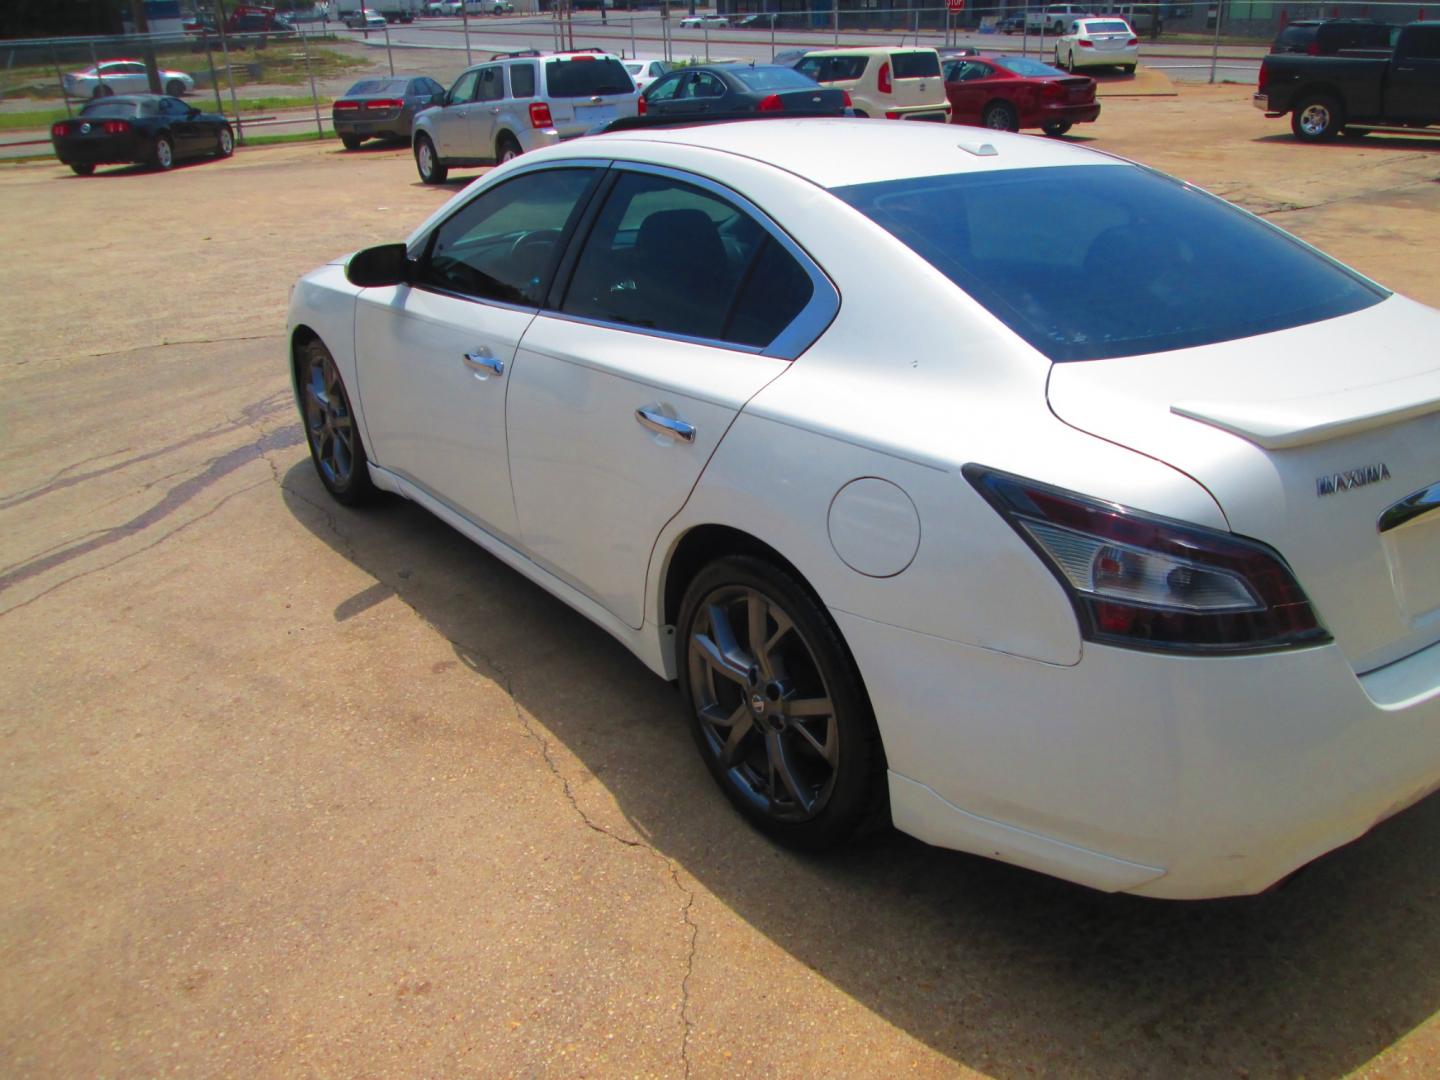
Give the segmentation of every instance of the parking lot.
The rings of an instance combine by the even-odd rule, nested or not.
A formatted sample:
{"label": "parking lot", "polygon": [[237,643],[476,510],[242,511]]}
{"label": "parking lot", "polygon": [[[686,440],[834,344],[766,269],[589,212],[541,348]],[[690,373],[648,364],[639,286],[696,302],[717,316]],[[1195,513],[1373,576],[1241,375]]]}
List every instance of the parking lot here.
{"label": "parking lot", "polygon": [[[336,254],[401,238],[478,171],[437,188],[420,185],[408,149],[370,145],[352,154],[330,141],[249,149],[166,173],[114,168],[82,180],[54,162],[0,166],[4,356],[0,360],[0,617],[4,695],[0,710],[0,1071],[9,1076],[765,1075],[1432,1076],[1439,1070],[1440,798],[1432,797],[1260,898],[1184,904],[1111,896],[891,835],[837,856],[813,859],[778,849],[742,824],[704,771],[673,691],[601,631],[425,513],[397,499],[358,513],[329,502],[311,467],[287,379],[284,313],[293,279]],[[1074,140],[1169,170],[1259,212],[1392,288],[1440,307],[1440,142],[1391,136],[1305,147],[1249,106],[1249,87],[1184,87],[1176,97],[1106,99],[1102,118]]]}

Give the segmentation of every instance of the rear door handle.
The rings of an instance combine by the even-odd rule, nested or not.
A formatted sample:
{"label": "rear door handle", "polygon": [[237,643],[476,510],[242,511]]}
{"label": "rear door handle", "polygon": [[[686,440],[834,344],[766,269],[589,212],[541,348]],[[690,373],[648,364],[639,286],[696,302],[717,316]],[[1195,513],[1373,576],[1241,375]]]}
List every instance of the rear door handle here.
{"label": "rear door handle", "polygon": [[497,376],[502,376],[504,372],[504,362],[493,356],[488,348],[482,347],[475,351],[464,354],[463,359],[469,369],[478,373],[489,372]]}
{"label": "rear door handle", "polygon": [[649,430],[672,437],[680,442],[693,443],[696,431],[693,425],[681,419],[669,417],[656,410],[647,408],[638,408],[635,413],[637,422]]}

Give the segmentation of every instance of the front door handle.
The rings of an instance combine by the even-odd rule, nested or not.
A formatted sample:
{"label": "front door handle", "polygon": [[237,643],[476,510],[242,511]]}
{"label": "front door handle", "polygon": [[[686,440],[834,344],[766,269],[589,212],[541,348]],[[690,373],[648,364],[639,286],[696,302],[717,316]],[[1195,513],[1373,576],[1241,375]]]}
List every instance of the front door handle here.
{"label": "front door handle", "polygon": [[504,372],[504,362],[493,356],[488,348],[483,347],[479,350],[464,354],[463,360],[470,369],[477,372],[489,372],[501,377]]}
{"label": "front door handle", "polygon": [[636,410],[636,419],[643,427],[661,434],[670,436],[680,442],[693,443],[696,431],[695,427],[684,420],[667,416],[654,409],[640,408]]}

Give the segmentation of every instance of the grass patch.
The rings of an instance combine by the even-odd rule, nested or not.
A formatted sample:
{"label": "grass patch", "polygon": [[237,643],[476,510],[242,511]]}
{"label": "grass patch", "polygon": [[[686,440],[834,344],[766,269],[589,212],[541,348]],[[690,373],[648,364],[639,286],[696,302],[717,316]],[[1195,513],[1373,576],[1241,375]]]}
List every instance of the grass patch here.
{"label": "grass patch", "polygon": [[336,138],[333,132],[327,131],[323,135],[312,131],[295,133],[251,136],[247,131],[244,138],[244,146],[248,147],[317,141],[331,140]]}
{"label": "grass patch", "polygon": [[[0,112],[0,131],[26,131],[47,129],[52,123],[66,119],[71,115],[62,108],[5,112]],[[241,114],[312,107],[312,99],[307,96],[271,96],[256,98],[239,98]],[[184,100],[205,112],[214,112],[214,93],[209,91],[197,91]],[[233,109],[226,87],[221,94],[224,110],[228,115]],[[321,100],[322,110],[328,109],[329,100]],[[78,115],[80,106],[73,106],[73,114]]]}
{"label": "grass patch", "polygon": [[[373,68],[374,60],[318,45],[312,40],[309,46],[309,68],[300,40],[278,40],[272,37],[265,49],[230,49],[230,75],[237,87],[262,84],[299,85],[308,83],[311,73],[319,79]],[[29,97],[58,101],[62,96],[55,64],[65,74],[89,69],[93,62],[90,52],[71,49],[42,64],[17,64],[0,73],[0,84],[6,97]],[[158,67],[185,72],[197,80],[196,96],[209,92],[209,69],[204,52],[182,47],[162,47],[155,50]],[[134,45],[107,46],[99,52],[99,59],[141,56]],[[224,57],[216,40],[212,54],[217,80],[223,91],[228,89]]]}

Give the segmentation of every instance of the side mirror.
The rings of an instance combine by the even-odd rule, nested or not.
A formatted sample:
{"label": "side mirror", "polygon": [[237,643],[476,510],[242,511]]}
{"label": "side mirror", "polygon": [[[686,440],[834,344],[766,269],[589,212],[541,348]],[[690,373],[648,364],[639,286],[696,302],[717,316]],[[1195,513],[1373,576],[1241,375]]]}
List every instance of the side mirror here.
{"label": "side mirror", "polygon": [[188,109],[187,116],[192,119],[201,115],[201,110],[191,105]]}
{"label": "side mirror", "polygon": [[408,257],[406,245],[401,242],[373,247],[359,251],[351,257],[346,267],[346,277],[350,283],[360,287],[380,287],[406,284],[414,280],[414,264]]}

